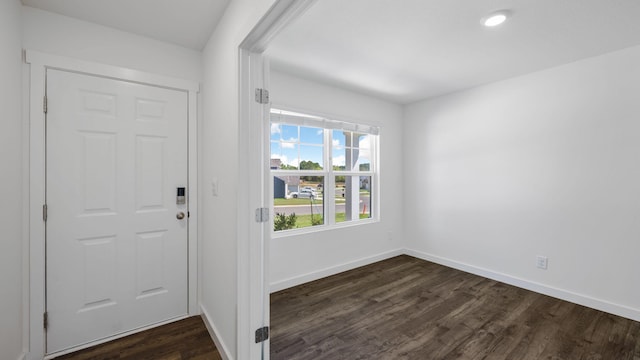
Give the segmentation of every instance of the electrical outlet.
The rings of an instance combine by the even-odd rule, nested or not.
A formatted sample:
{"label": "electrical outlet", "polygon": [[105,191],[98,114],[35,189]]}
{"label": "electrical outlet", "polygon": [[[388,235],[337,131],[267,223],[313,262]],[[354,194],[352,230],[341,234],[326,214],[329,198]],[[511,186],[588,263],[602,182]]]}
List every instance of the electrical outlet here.
{"label": "electrical outlet", "polygon": [[546,270],[548,266],[548,258],[544,256],[537,256],[536,260],[536,264],[537,268],[543,269]]}

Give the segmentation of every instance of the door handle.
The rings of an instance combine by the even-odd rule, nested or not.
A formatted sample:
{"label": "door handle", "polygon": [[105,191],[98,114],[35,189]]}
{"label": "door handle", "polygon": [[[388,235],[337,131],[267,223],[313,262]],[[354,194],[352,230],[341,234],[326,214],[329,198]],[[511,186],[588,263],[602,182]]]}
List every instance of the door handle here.
{"label": "door handle", "polygon": [[183,212],[178,212],[176,216],[177,219],[180,220],[184,219],[185,215],[185,213]]}

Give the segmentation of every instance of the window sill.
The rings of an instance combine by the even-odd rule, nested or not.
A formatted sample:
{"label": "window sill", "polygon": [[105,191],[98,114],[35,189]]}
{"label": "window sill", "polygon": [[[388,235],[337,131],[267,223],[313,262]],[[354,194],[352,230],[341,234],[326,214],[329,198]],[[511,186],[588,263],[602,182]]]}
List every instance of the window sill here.
{"label": "window sill", "polygon": [[271,233],[271,238],[273,239],[289,237],[329,231],[352,227],[361,226],[377,223],[380,221],[378,218],[371,218],[367,219],[362,219],[354,221],[348,221],[337,223],[338,224],[312,226],[303,228],[286,230],[278,231],[277,232],[273,231]]}

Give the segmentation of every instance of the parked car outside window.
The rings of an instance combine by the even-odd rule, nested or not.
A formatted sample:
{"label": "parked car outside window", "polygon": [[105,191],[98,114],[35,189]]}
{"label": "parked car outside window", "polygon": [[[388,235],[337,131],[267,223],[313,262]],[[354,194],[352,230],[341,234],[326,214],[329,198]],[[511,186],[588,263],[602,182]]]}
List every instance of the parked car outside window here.
{"label": "parked car outside window", "polygon": [[313,190],[303,188],[300,192],[293,192],[290,194],[292,198],[307,198],[314,199],[317,197],[317,193]]}

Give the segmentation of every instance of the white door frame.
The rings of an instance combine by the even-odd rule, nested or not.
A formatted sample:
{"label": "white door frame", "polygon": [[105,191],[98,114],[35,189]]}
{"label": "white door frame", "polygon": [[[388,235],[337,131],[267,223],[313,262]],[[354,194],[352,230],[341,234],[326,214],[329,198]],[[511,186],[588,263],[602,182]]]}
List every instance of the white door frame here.
{"label": "white door frame", "polygon": [[270,208],[269,194],[272,183],[270,179],[269,127],[268,120],[270,104],[258,104],[255,99],[255,89],[268,89],[269,67],[268,62],[262,55],[267,48],[268,44],[280,31],[313,5],[316,0],[277,0],[274,4],[241,44],[239,48],[239,155],[239,189],[249,189],[249,191],[238,191],[238,225],[237,229],[238,243],[238,268],[237,359],[269,359],[269,341],[255,343],[255,331],[264,326],[269,326],[269,246],[272,224],[271,220],[260,223],[256,222],[256,210],[260,208]]}
{"label": "white door frame", "polygon": [[[29,315],[25,325],[28,329],[28,360],[37,360],[45,358],[45,333],[43,325],[43,316],[46,304],[45,293],[46,288],[45,279],[46,264],[45,249],[45,224],[43,220],[43,206],[45,202],[46,180],[46,152],[45,141],[46,137],[45,116],[43,109],[46,86],[46,69],[54,69],[132,82],[187,92],[188,96],[188,191],[190,217],[188,227],[188,315],[198,314],[198,240],[197,225],[198,221],[197,144],[197,95],[199,91],[199,83],[124,68],[90,62],[26,50],[26,62],[30,64],[29,111],[29,129],[26,140],[29,145],[29,198],[27,202],[29,207],[28,227],[29,231],[28,270],[28,309]],[[97,344],[91,343],[73,350]],[[125,333],[112,338],[124,336],[129,333]]]}

